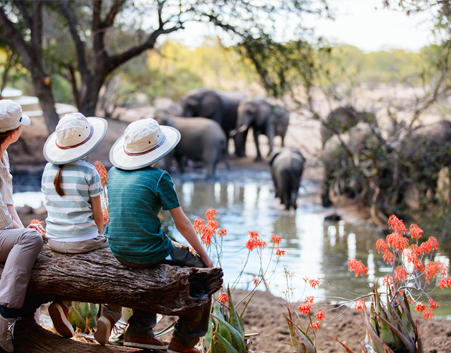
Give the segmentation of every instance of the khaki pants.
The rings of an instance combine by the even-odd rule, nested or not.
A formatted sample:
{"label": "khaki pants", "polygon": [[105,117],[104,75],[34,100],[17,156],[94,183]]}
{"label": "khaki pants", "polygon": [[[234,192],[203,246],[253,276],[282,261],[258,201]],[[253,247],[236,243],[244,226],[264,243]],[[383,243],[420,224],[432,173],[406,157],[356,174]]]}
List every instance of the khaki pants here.
{"label": "khaki pants", "polygon": [[24,301],[28,283],[31,276],[31,271],[34,264],[43,245],[43,241],[42,237],[36,230],[25,228],[23,229],[12,229],[0,230],[0,262],[5,264],[0,280],[0,305],[10,308],[19,309],[22,307]]}
{"label": "khaki pants", "polygon": [[[207,333],[210,312],[211,300],[206,305],[194,308],[179,317],[174,332],[173,336],[183,343],[188,348],[195,346],[199,339]],[[141,310],[133,309],[133,314],[130,318],[127,333],[135,337],[144,338],[150,338],[154,336],[152,330],[156,323],[156,314]],[[176,242],[172,242],[174,246],[173,250],[170,255],[172,259],[159,262],[172,265],[205,268],[204,264],[198,255],[191,252],[188,247]],[[118,314],[121,310],[116,306],[105,306],[104,311],[104,315],[109,315],[116,321],[119,319]],[[117,258],[120,262],[127,266],[142,268],[151,266],[156,264],[149,264],[145,265],[139,264],[134,264]]]}
{"label": "khaki pants", "polygon": [[75,242],[62,242],[56,241],[49,239],[48,244],[52,250],[62,253],[67,254],[72,254],[85,253],[94,250],[102,248],[108,247],[107,239],[104,235],[100,235],[95,238],[83,241]]}

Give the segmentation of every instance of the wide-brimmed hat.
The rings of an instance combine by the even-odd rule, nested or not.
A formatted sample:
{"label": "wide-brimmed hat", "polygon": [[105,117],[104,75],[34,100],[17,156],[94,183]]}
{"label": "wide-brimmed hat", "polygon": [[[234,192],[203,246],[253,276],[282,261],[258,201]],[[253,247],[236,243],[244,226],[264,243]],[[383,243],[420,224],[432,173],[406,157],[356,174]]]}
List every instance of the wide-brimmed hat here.
{"label": "wide-brimmed hat", "polygon": [[108,128],[107,122],[104,118],[92,117],[86,118],[82,113],[70,113],[62,117],[59,122],[54,133],[49,136],[45,144],[43,151],[45,159],[52,164],[64,164],[76,161],[83,158],[93,151],[98,146],[105,136]]}
{"label": "wide-brimmed hat", "polygon": [[181,136],[179,131],[172,127],[161,125],[155,120],[151,118],[147,118],[130,123],[123,134],[116,142],[110,150],[110,160],[113,165],[120,169],[127,170],[134,170],[149,166],[165,156],[177,145],[180,140]]}
{"label": "wide-brimmed hat", "polygon": [[30,118],[22,113],[22,109],[20,105],[16,102],[8,99],[0,100],[0,133],[1,133],[13,130],[17,128],[21,125],[29,125],[31,122]]}

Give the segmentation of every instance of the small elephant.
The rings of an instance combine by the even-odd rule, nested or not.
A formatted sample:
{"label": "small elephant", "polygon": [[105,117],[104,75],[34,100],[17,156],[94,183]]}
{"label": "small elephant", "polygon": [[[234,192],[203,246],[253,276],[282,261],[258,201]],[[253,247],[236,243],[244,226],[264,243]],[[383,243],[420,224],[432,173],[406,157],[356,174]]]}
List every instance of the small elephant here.
{"label": "small elephant", "polygon": [[284,148],[274,152],[270,156],[270,162],[269,160],[271,174],[274,184],[276,196],[280,198],[281,204],[285,204],[285,209],[289,210],[291,206],[294,209],[298,208],[296,202],[300,185],[305,162],[305,159],[299,150],[292,148]]}
{"label": "small elephant", "polygon": [[231,131],[235,128],[237,119],[237,112],[238,106],[242,100],[246,98],[245,94],[239,91],[225,92],[218,92],[214,90],[203,88],[199,88],[189,92],[179,100],[179,104],[182,106],[183,110],[182,116],[187,117],[204,117],[216,121],[222,128],[228,139]]}
{"label": "small elephant", "polygon": [[374,115],[366,112],[361,112],[357,111],[354,107],[350,106],[346,106],[344,107],[340,107],[332,110],[326,118],[325,123],[321,125],[321,138],[323,147],[328,139],[334,135],[345,133],[347,131],[358,124],[360,122],[375,122],[375,118]]}
{"label": "small elephant", "polygon": [[200,161],[204,163],[207,171],[207,179],[212,178],[215,173],[216,166],[219,161],[224,160],[229,169],[226,151],[227,139],[223,131],[218,123],[209,119],[199,117],[190,119],[170,115],[164,110],[157,110],[154,117],[159,124],[171,126],[180,131],[181,135],[181,139],[179,143],[175,148],[173,154],[169,154],[165,159],[165,167],[168,171],[171,165],[172,155],[176,158],[182,173],[184,172],[183,158],[185,157],[193,161]]}
{"label": "small elephant", "polygon": [[258,135],[261,134],[267,135],[270,149],[268,156],[273,150],[273,140],[276,135],[280,135],[282,139],[282,148],[284,145],[284,139],[289,122],[289,111],[284,107],[280,105],[273,105],[266,99],[253,99],[243,100],[238,107],[238,111],[237,128],[231,132],[231,136],[235,136],[237,151],[237,156],[245,156],[245,144],[248,128],[252,127],[257,153],[256,161],[262,160],[258,140]]}

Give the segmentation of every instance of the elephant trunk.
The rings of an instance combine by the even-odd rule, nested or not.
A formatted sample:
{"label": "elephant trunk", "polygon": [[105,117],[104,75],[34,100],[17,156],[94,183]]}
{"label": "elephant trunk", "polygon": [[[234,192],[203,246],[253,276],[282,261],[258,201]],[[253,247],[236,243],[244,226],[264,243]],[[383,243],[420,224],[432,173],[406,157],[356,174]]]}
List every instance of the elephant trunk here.
{"label": "elephant trunk", "polygon": [[249,126],[245,124],[243,125],[237,129],[232,130],[229,135],[231,136],[229,137],[233,137],[238,133],[242,133],[246,131],[249,127]]}

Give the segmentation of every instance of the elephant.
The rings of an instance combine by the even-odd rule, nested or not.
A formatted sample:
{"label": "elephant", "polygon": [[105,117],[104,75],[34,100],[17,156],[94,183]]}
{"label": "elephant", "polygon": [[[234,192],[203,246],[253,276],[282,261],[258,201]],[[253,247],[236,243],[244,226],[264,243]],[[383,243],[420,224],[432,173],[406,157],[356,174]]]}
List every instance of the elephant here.
{"label": "elephant", "polygon": [[330,188],[334,183],[340,192],[352,196],[361,192],[366,186],[361,182],[363,177],[370,173],[377,184],[377,186],[385,189],[391,184],[392,180],[393,174],[387,165],[382,164],[380,156],[386,151],[387,147],[381,140],[374,131],[374,127],[367,123],[360,122],[348,131],[339,135],[335,135],[327,140],[323,148],[322,155],[322,160],[324,167],[324,173],[321,190],[322,202],[323,207],[329,207],[333,204],[330,198]]}
{"label": "elephant", "polygon": [[322,143],[323,147],[328,139],[334,135],[344,133],[350,129],[355,126],[360,122],[368,122],[375,123],[375,118],[373,114],[365,112],[361,112],[357,111],[354,107],[350,106],[346,106],[344,107],[340,107],[332,110],[326,118],[324,124],[321,125],[321,131],[320,129]]}
{"label": "elephant", "polygon": [[247,99],[242,101],[238,107],[238,112],[237,127],[231,132],[231,136],[235,136],[237,151],[237,156],[245,156],[245,145],[248,128],[252,127],[257,153],[256,161],[262,161],[258,140],[258,134],[265,134],[268,138],[270,150],[268,156],[273,150],[273,140],[276,135],[280,135],[282,139],[282,147],[284,147],[284,139],[289,122],[289,111],[284,107],[280,105],[273,105],[266,99],[259,98],[257,99]]}
{"label": "elephant", "polygon": [[[398,203],[402,202],[409,186],[417,187],[420,198],[419,202],[425,210],[428,201],[435,201],[438,183],[439,172],[444,168],[450,166],[451,162],[451,122],[444,120],[431,124],[418,126],[411,131],[407,131],[401,142],[399,151],[400,175],[401,182]],[[431,197],[427,197],[429,190]]]}
{"label": "elephant", "polygon": [[183,109],[182,117],[202,117],[214,120],[221,126],[228,139],[230,132],[236,127],[237,113],[238,106],[242,100],[246,98],[245,94],[239,91],[225,92],[218,92],[214,90],[203,88],[199,88],[189,92],[179,100],[179,103]]}
{"label": "elephant", "polygon": [[183,174],[184,168],[183,158],[185,157],[193,161],[200,161],[204,163],[207,171],[207,179],[214,177],[217,163],[222,160],[226,163],[227,168],[229,168],[226,151],[227,141],[226,136],[218,123],[209,119],[198,117],[190,119],[170,115],[164,110],[156,110],[154,117],[159,124],[171,126],[180,131],[181,135],[181,139],[178,145],[174,149],[174,153],[165,157],[165,169],[169,170],[173,155],[176,159]]}
{"label": "elephant", "polygon": [[274,184],[276,197],[280,197],[281,203],[285,205],[285,209],[288,210],[292,207],[294,209],[298,208],[296,202],[300,185],[305,162],[305,159],[298,149],[290,148],[283,148],[274,152],[270,155],[269,162],[271,174]]}

